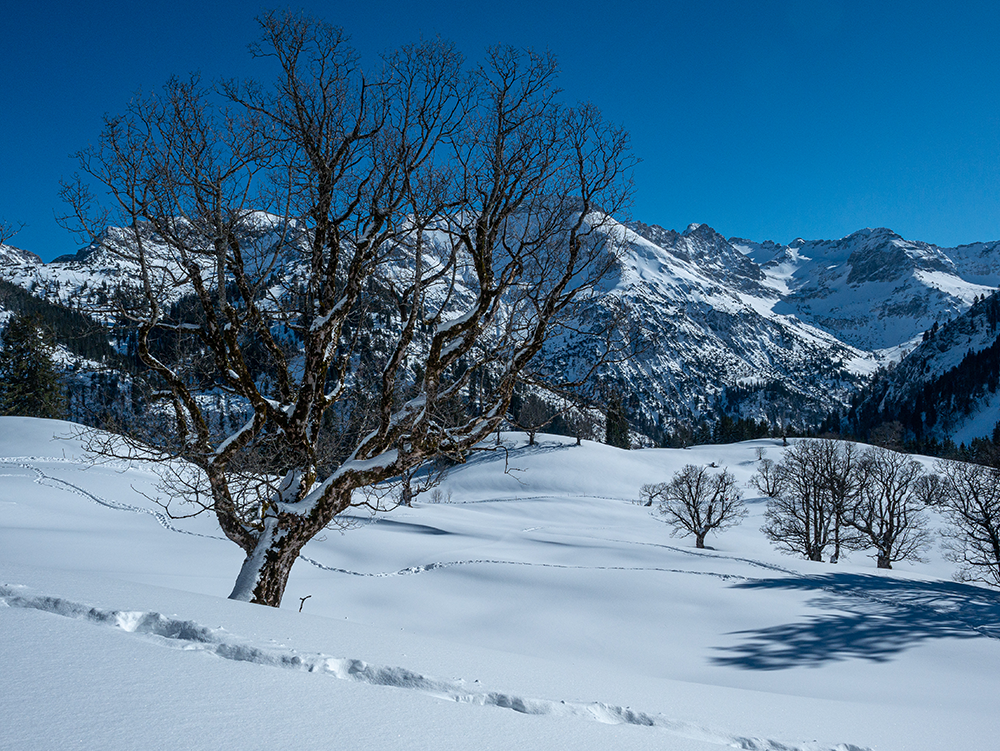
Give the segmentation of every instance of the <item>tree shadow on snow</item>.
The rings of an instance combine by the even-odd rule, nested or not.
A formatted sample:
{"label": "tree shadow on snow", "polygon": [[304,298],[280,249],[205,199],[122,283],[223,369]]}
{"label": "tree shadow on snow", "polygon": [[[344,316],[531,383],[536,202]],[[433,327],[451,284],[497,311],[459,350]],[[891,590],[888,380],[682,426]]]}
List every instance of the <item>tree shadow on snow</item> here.
{"label": "tree shadow on snow", "polygon": [[810,606],[827,611],[800,622],[732,633],[745,636],[745,642],[735,646],[718,648],[723,654],[713,658],[714,664],[751,670],[777,670],[796,667],[816,667],[835,660],[856,659],[884,662],[905,650],[931,639],[1000,638],[1000,592],[958,583],[909,581],[871,575],[847,574],[766,579],[733,585],[742,589],[777,589],[817,591],[817,597],[809,601]]}

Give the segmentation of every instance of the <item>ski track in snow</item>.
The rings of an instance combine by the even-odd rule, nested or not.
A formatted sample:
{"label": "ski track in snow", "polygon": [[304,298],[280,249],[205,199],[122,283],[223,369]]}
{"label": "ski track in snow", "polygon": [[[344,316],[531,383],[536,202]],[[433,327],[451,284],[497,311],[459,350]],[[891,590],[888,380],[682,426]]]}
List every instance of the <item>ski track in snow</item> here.
{"label": "ski track in snow", "polygon": [[[485,565],[519,566],[572,570],[643,571],[713,577],[724,581],[763,582],[764,579],[728,573],[657,567],[592,566],[491,559],[472,559],[434,562],[387,572],[361,572],[327,565],[304,555],[299,555],[302,560],[324,571],[359,577],[381,578],[414,575],[458,566]],[[149,515],[155,518],[162,527],[176,533],[216,540],[226,540],[224,537],[193,532],[172,525],[166,514],[143,507],[103,498],[72,483],[46,474],[29,462],[55,462],[79,465],[77,460],[43,457],[7,457],[0,460],[0,467],[28,470],[35,474],[34,483],[74,493],[109,509]],[[1000,633],[993,624],[982,625],[971,622],[946,608],[939,608],[924,602],[913,602],[885,595],[878,595],[859,587],[846,588],[820,584],[817,588],[837,597],[848,597],[890,607],[940,615],[959,621],[972,631],[987,638],[1000,639]],[[802,576],[801,572],[774,564],[747,558],[650,542],[608,539],[607,542],[656,547],[691,556],[740,562],[755,567],[789,576]],[[623,499],[600,496],[587,496],[615,501]],[[542,499],[550,496],[538,496],[516,500]],[[490,501],[473,501],[479,503]]]}
{"label": "ski track in snow", "polygon": [[846,743],[828,745],[815,742],[791,742],[759,737],[742,736],[676,719],[601,702],[571,702],[525,697],[509,693],[483,690],[475,681],[437,679],[400,667],[374,665],[360,659],[331,657],[321,654],[300,654],[289,648],[261,648],[220,628],[210,628],[194,621],[171,618],[153,611],[106,610],[54,596],[29,594],[27,586],[0,584],[0,606],[36,610],[138,635],[163,645],[187,651],[200,651],[228,660],[327,675],[342,680],[415,691],[441,699],[458,703],[509,709],[523,714],[567,717],[607,724],[632,725],[656,728],[675,736],[750,751],[872,751],[867,747]]}

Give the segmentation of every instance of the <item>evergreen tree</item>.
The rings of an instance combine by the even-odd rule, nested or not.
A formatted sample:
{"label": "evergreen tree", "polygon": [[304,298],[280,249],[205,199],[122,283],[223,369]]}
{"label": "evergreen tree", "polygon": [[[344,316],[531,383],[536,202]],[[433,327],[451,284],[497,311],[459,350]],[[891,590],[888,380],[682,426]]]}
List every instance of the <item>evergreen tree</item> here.
{"label": "evergreen tree", "polygon": [[614,394],[609,401],[606,423],[606,438],[605,442],[609,445],[625,449],[629,449],[631,445],[629,434],[629,424],[624,409],[621,398]]}
{"label": "evergreen tree", "polygon": [[0,352],[0,414],[60,419],[65,416],[65,401],[64,392],[52,357],[53,347],[51,334],[41,327],[36,317],[16,314],[8,322],[3,331],[3,348]]}

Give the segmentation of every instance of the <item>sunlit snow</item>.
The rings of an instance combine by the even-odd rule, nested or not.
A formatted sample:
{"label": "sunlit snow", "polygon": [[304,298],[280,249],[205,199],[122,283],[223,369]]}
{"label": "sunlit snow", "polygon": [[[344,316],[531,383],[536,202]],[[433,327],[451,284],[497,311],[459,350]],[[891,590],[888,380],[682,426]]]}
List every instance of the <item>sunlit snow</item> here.
{"label": "sunlit snow", "polygon": [[[629,452],[547,435],[530,448],[519,434],[505,434],[502,450],[477,455],[413,505],[374,519],[358,514],[353,528],[311,542],[294,568],[281,610],[226,600],[243,557],[209,518],[169,520],[154,503],[155,479],[148,469],[86,464],[68,423],[0,417],[0,747],[20,749],[721,749],[989,749],[996,743],[995,684],[1000,664],[999,593],[950,581],[951,565],[934,549],[927,562],[879,572],[862,552],[835,566],[775,554],[759,532],[764,503],[747,488],[759,448],[779,459],[780,441]],[[752,515],[740,526],[708,541],[715,549],[696,551],[691,540],[674,538],[652,510],[635,503],[641,483],[663,480],[688,463],[728,466],[745,489]]]}

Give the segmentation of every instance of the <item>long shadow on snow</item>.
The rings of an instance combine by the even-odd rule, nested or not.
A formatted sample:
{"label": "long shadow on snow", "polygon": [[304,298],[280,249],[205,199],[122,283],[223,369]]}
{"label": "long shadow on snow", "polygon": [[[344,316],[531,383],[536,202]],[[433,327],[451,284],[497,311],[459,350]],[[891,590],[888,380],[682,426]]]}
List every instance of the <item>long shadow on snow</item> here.
{"label": "long shadow on snow", "polygon": [[883,663],[901,652],[930,639],[952,638],[965,639],[986,637],[1000,639],[1000,593],[973,586],[955,583],[906,581],[878,576],[836,573],[832,574],[758,580],[733,585],[742,589],[781,589],[815,591],[821,594],[809,602],[811,606],[831,611],[810,617],[805,621],[733,633],[745,636],[746,642],[735,646],[717,648],[725,654],[713,658],[714,664],[753,670],[776,670],[804,666],[818,666],[831,661],[857,658]]}
{"label": "long shadow on snow", "polygon": [[431,525],[399,521],[383,517],[378,520],[380,527],[393,531],[397,531],[427,535],[454,535],[458,533],[439,528]]}

